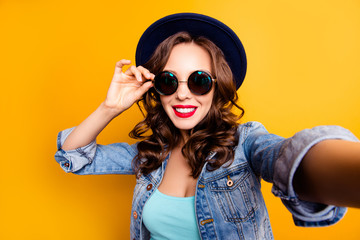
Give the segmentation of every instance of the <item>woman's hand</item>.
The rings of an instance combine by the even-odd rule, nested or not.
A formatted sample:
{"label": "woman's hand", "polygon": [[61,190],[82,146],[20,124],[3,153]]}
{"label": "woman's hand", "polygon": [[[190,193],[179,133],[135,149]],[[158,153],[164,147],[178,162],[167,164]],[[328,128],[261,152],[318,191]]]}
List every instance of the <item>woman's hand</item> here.
{"label": "woman's hand", "polygon": [[132,106],[137,100],[141,98],[143,94],[147,91],[153,86],[151,81],[147,80],[153,80],[155,76],[154,74],[150,73],[150,71],[141,66],[137,67],[133,65],[128,68],[124,73],[121,68],[132,63],[130,62],[132,61],[123,59],[116,63],[114,75],[108,91],[104,106],[112,110],[115,116],[119,115],[119,114]]}
{"label": "woman's hand", "polygon": [[71,132],[65,141],[62,147],[63,150],[71,150],[88,145],[91,142],[96,139],[98,135],[108,124],[111,120],[122,112],[131,107],[133,103],[140,99],[142,95],[152,87],[152,82],[146,80],[152,80],[155,76],[146,69],[140,66],[138,67],[132,66],[126,71],[122,73],[122,67],[131,63],[129,60],[122,60],[116,63],[115,72],[107,94],[106,100],[87,118]]}
{"label": "woman's hand", "polygon": [[360,208],[360,142],[347,141],[338,139],[329,139],[320,142],[313,146],[306,154],[296,172],[293,181],[295,190],[301,200],[339,206],[344,206]]}

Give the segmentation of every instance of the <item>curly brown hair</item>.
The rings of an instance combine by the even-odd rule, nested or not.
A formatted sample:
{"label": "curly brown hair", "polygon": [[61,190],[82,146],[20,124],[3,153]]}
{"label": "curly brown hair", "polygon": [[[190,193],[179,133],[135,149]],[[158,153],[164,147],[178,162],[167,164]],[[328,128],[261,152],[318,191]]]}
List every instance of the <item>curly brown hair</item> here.
{"label": "curly brown hair", "polygon": [[[152,73],[157,74],[162,71],[170,55],[172,49],[176,44],[193,42],[207,50],[210,55],[212,64],[212,75],[216,76],[216,80],[214,95],[210,109],[208,113],[202,121],[194,128],[189,131],[189,137],[182,149],[182,153],[187,160],[192,170],[191,176],[195,178],[199,176],[206,161],[208,161],[207,169],[212,170],[217,169],[227,162],[232,163],[234,156],[234,148],[238,143],[237,128],[239,124],[238,122],[244,114],[244,109],[235,103],[238,98],[231,70],[227,63],[221,50],[211,41],[203,37],[195,37],[185,32],[181,32],[171,36],[162,42],[157,48],[151,58],[143,67],[149,69]],[[138,123],[130,133],[130,137],[143,140],[137,144],[138,153],[132,163],[134,170],[137,175],[142,174],[146,175],[161,166],[169,152],[183,140],[179,130],[175,127],[170,119],[165,112],[161,103],[159,94],[152,87],[137,103],[146,118]],[[236,115],[231,111],[234,106],[241,110],[240,115]],[[215,159],[206,159],[211,152],[216,153]],[[149,129],[151,133],[146,135]]]}

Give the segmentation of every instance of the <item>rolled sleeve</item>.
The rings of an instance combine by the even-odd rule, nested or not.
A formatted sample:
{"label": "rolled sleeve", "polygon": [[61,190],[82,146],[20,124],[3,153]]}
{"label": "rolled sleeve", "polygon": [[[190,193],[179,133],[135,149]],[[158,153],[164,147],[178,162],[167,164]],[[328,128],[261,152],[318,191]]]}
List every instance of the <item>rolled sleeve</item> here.
{"label": "rolled sleeve", "polygon": [[344,215],[347,208],[308,202],[300,200],[294,190],[293,184],[293,179],[296,171],[306,153],[316,144],[324,140],[331,139],[339,139],[351,141],[359,141],[350,131],[338,126],[320,126],[310,129],[306,129],[297,133],[292,137],[288,139],[284,143],[280,150],[279,158],[275,161],[274,165],[273,186],[272,191],[274,195],[280,197],[285,205],[293,215],[294,223],[298,226],[324,226],[333,224],[340,220]]}
{"label": "rolled sleeve", "polygon": [[98,145],[95,140],[83,147],[72,150],[66,151],[61,148],[69,134],[75,129],[71,128],[60,132],[57,139],[57,146],[58,150],[55,154],[55,159],[60,165],[63,170],[68,173],[70,172],[82,175],[94,174],[134,174],[131,164],[132,160],[137,154],[137,144],[130,145],[127,143],[117,143],[106,145]]}
{"label": "rolled sleeve", "polygon": [[91,163],[94,158],[96,151],[97,146],[96,141],[93,141],[87,145],[73,150],[66,151],[61,148],[69,134],[74,130],[75,126],[74,128],[67,129],[63,131],[59,132],[57,140],[57,146],[58,150],[55,155],[55,158],[65,172],[75,172],[81,169],[86,165]]}

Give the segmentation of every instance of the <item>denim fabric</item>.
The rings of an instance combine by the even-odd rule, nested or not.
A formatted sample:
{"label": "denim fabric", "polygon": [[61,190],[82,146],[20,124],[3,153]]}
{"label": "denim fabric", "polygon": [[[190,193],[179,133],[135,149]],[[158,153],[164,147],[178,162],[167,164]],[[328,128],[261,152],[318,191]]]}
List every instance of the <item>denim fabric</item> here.
{"label": "denim fabric", "polygon": [[[336,126],[322,126],[304,130],[287,139],[270,133],[259,122],[249,122],[238,126],[239,143],[235,150],[234,161],[229,166],[225,165],[214,171],[210,171],[206,163],[198,179],[195,197],[195,206],[198,228],[202,239],[273,239],[272,232],[266,207],[260,189],[260,178],[273,183],[272,192],[282,200],[284,204],[292,214],[295,224],[301,226],[321,226],[334,224],[344,216],[346,208],[307,202],[299,200],[292,186],[292,181],[296,170],[307,151],[315,144],[326,139],[342,139],[352,141],[358,141],[356,137],[346,129]],[[77,174],[134,174],[130,164],[137,152],[136,145],[121,143],[106,145],[97,145],[95,141],[84,147],[71,151],[63,151],[61,147],[72,128],[58,133],[58,150],[54,158],[66,172],[73,172]],[[131,223],[131,239],[149,239],[149,233],[142,222],[142,213],[145,203],[161,182],[169,157],[168,155],[161,167],[149,174],[138,176],[133,196]],[[209,153],[208,159],[216,158],[216,153]]]}

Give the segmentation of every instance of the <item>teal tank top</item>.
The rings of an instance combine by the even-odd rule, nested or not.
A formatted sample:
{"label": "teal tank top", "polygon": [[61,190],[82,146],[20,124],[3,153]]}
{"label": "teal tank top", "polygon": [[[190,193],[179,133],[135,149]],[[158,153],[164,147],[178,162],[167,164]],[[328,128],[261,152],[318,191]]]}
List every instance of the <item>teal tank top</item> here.
{"label": "teal tank top", "polygon": [[195,210],[195,197],[176,197],[165,195],[156,189],[150,198],[146,203],[143,210],[143,222],[146,227],[151,233],[151,240],[157,240],[168,239],[177,240],[200,239],[199,233],[196,221]]}

